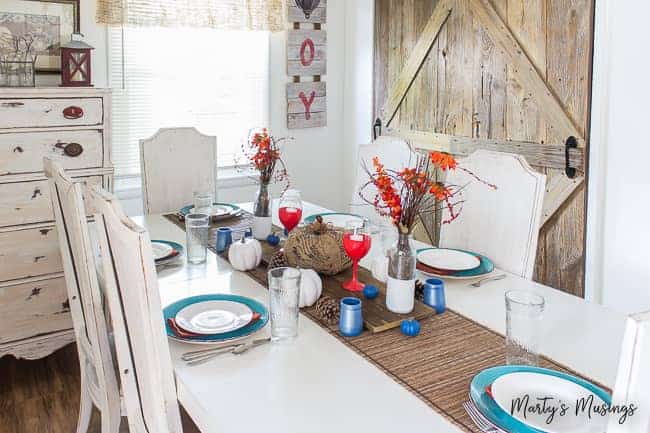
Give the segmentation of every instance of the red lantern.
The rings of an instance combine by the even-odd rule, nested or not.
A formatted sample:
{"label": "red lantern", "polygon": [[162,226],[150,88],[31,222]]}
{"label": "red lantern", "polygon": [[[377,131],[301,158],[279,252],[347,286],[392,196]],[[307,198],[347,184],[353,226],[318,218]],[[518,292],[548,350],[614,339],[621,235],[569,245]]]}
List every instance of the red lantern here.
{"label": "red lantern", "polygon": [[72,40],[67,44],[61,47],[61,61],[62,87],[92,87],[91,80],[91,52],[94,48],[81,40],[83,35],[76,33],[72,35]]}

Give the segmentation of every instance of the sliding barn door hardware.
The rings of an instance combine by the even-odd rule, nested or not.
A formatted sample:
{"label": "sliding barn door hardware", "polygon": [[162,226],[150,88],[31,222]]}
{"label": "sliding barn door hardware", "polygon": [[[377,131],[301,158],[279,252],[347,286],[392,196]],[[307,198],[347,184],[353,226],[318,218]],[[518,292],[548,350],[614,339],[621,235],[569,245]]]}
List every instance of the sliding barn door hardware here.
{"label": "sliding barn door hardware", "polygon": [[565,142],[565,172],[566,176],[572,179],[576,177],[576,168],[570,166],[570,149],[578,147],[578,143],[576,137],[570,135]]}
{"label": "sliding barn door hardware", "polygon": [[382,123],[380,118],[377,118],[374,123],[373,126],[373,139],[375,140],[381,135],[382,127]]}

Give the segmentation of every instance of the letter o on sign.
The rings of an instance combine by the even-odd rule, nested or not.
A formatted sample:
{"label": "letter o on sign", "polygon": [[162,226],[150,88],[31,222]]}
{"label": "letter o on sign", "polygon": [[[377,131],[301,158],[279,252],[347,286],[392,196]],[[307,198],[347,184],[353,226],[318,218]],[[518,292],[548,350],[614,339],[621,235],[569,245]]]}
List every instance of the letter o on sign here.
{"label": "letter o on sign", "polygon": [[309,37],[302,42],[300,49],[300,60],[302,65],[306,67],[309,66],[313,63],[315,56],[315,49],[314,42]]}

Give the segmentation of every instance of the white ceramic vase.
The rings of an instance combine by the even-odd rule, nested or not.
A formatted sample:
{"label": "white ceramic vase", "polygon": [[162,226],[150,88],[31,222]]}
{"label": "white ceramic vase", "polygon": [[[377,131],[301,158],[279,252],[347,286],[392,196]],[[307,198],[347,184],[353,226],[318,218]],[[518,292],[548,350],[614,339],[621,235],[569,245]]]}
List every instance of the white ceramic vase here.
{"label": "white ceramic vase", "polygon": [[268,217],[253,216],[252,223],[252,233],[254,238],[260,240],[266,240],[268,236],[272,233],[272,217],[268,216]]}
{"label": "white ceramic vase", "polygon": [[400,314],[406,314],[411,312],[414,308],[415,286],[415,278],[416,256],[413,247],[410,233],[399,233],[397,243],[388,251],[388,260],[386,302],[387,308],[391,311]]}
{"label": "white ceramic vase", "polygon": [[389,276],[387,277],[386,296],[386,305],[389,310],[395,313],[402,314],[410,313],[414,309],[415,289],[415,279],[407,280],[397,279]]}

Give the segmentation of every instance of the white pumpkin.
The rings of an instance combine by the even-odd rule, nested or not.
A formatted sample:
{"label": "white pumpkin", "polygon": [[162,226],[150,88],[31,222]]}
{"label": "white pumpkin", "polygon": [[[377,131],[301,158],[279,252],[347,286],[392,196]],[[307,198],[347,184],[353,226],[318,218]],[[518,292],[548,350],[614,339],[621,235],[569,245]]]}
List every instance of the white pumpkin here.
{"label": "white pumpkin", "polygon": [[299,307],[313,306],[320,297],[322,293],[322,281],[317,272],[311,269],[301,269],[300,294],[300,298]]}
{"label": "white pumpkin", "polygon": [[374,258],[371,263],[371,272],[374,278],[380,281],[385,283],[388,278],[388,257],[384,256],[380,256]]}
{"label": "white pumpkin", "polygon": [[237,270],[244,271],[254,269],[261,263],[262,257],[262,248],[260,242],[252,238],[248,237],[239,241],[232,243],[229,249],[228,258],[233,268]]}

